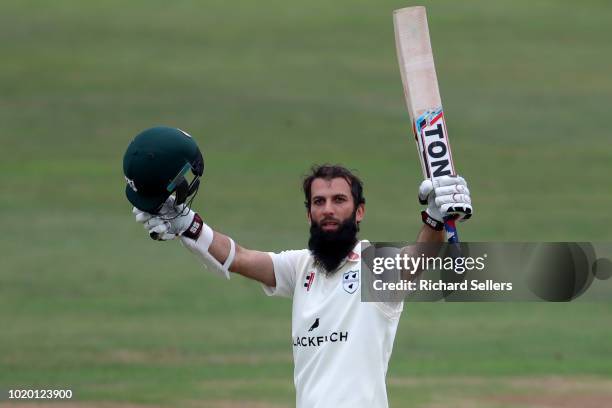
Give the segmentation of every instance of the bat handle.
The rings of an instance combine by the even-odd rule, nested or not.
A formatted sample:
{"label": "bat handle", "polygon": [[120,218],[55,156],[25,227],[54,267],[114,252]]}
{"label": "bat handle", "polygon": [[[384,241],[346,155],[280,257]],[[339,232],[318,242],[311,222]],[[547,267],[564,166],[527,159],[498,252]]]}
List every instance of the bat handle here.
{"label": "bat handle", "polygon": [[455,219],[452,217],[447,217],[444,221],[444,227],[446,232],[446,236],[448,243],[459,243],[459,239],[456,227]]}

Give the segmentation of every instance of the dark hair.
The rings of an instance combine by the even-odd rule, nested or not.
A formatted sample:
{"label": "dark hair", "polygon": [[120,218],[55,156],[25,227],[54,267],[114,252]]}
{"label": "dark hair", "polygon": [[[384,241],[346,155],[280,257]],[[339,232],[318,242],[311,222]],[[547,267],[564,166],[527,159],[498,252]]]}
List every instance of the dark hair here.
{"label": "dark hair", "polygon": [[304,203],[307,209],[310,210],[311,202],[311,191],[312,183],[315,179],[320,178],[327,180],[330,180],[334,178],[345,178],[351,189],[351,194],[355,203],[355,209],[361,204],[365,204],[365,198],[363,194],[363,184],[361,180],[348,169],[340,165],[323,164],[321,165],[315,165],[310,169],[310,173],[305,176],[303,182],[303,189],[305,197],[305,201]]}

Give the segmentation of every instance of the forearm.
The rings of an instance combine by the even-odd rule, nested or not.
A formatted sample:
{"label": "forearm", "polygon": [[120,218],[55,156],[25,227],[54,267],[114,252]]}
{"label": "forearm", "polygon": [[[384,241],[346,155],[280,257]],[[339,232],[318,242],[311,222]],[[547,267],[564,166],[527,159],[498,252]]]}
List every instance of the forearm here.
{"label": "forearm", "polygon": [[205,237],[200,236],[196,242],[187,238],[182,238],[183,243],[194,253],[198,256],[204,265],[208,268],[222,273],[225,277],[229,279],[229,272],[234,272],[272,287],[276,284],[275,280],[273,263],[269,253],[247,249],[237,244],[228,236],[212,229],[205,224],[202,233]]}
{"label": "forearm", "polygon": [[[226,261],[230,253],[231,245],[230,238],[222,233],[213,230],[213,238],[211,243],[208,249],[208,251],[216,260],[222,264]],[[236,263],[237,255],[229,267],[230,271],[232,271],[232,265]],[[239,246],[236,244],[236,254],[238,254],[238,250]]]}
{"label": "forearm", "polygon": [[[445,239],[444,231],[438,231],[426,225],[423,225],[417,236],[417,244],[404,247],[400,252],[401,256],[418,257],[423,255],[432,256],[436,256],[439,249],[439,245],[427,245],[430,244],[444,243]],[[402,278],[411,281],[416,280],[422,272],[422,268],[416,271],[412,271],[402,270]],[[426,244],[424,245],[418,245],[420,244]]]}
{"label": "forearm", "polygon": [[237,273],[243,276],[257,281],[271,287],[277,286],[274,271],[274,267],[271,256],[268,253],[249,249],[236,245],[236,257],[230,268],[231,272]]}
{"label": "forearm", "polygon": [[[275,282],[268,279],[274,274],[261,274],[260,272],[273,269],[272,259],[267,253],[248,249],[235,243],[235,255],[234,259],[229,267],[230,272],[237,273],[244,276],[264,283],[270,286],[274,286]],[[224,263],[229,255],[230,249],[230,238],[227,236],[217,231],[214,231],[213,240],[209,249],[209,253],[221,263]]]}
{"label": "forearm", "polygon": [[179,206],[174,205],[174,197],[170,197],[166,202],[162,210],[164,217],[150,214],[134,208],[133,212],[136,217],[136,221],[143,223],[151,236],[157,240],[164,241],[172,240],[178,237],[183,245],[196,256],[206,269],[226,279],[230,279],[230,271],[258,281],[272,287],[276,285],[272,258],[269,253],[246,249],[236,244],[232,238],[214,230],[204,222],[200,216],[183,204]]}
{"label": "forearm", "polygon": [[422,225],[421,229],[418,234],[416,241],[419,243],[441,243],[445,241],[445,230],[438,231],[426,225]]}

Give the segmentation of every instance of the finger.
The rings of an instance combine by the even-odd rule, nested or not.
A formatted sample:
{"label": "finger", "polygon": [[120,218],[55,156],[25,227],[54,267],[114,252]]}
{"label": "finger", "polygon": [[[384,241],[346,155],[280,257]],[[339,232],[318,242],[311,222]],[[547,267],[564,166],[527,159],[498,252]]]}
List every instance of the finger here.
{"label": "finger", "polygon": [[141,212],[137,213],[135,218],[137,222],[142,223],[144,223],[151,219],[153,217],[151,214],[144,212]]}
{"label": "finger", "polygon": [[467,220],[472,217],[473,213],[473,211],[472,209],[472,213],[468,214],[462,215],[458,218],[458,221],[462,222]]}
{"label": "finger", "polygon": [[161,234],[156,232],[150,232],[150,234],[149,234],[152,239],[159,241],[164,241],[171,240],[176,238],[176,235],[174,234],[165,233]]}
{"label": "finger", "polygon": [[419,189],[418,198],[421,205],[423,205],[427,204],[428,197],[431,193],[433,190],[433,185],[431,181],[432,180],[426,179],[420,184]]}
{"label": "finger", "polygon": [[465,212],[454,212],[456,219],[456,221],[462,222],[472,217],[473,213],[473,208],[469,207],[467,208],[465,208]]}
{"label": "finger", "polygon": [[464,185],[458,184],[450,186],[439,187],[435,189],[435,193],[436,197],[455,194],[462,194],[469,195],[470,193],[468,187]]}
{"label": "finger", "polygon": [[167,224],[165,222],[164,224],[158,225],[150,229],[149,228],[149,233],[157,233],[158,235],[162,235],[165,233],[167,233],[169,228]]}
{"label": "finger", "polygon": [[441,213],[445,216],[455,214],[463,215],[472,214],[472,208],[471,204],[467,203],[453,203],[447,204],[442,205],[440,209]]}
{"label": "finger", "polygon": [[172,204],[168,203],[167,203],[159,210],[159,215],[165,218],[172,218],[177,217],[175,216],[181,212],[178,211],[178,207],[177,207]]}
{"label": "finger", "polygon": [[179,214],[183,214],[187,206],[184,202],[183,204],[178,205],[174,207],[175,211]]}
{"label": "finger", "polygon": [[150,230],[155,227],[156,227],[165,223],[166,221],[162,219],[159,217],[154,217],[144,223],[144,227],[145,229]]}
{"label": "finger", "polygon": [[468,186],[464,178],[460,176],[442,176],[435,179],[434,180],[434,185],[436,188],[441,187],[453,185],[461,185]]}
{"label": "finger", "polygon": [[161,208],[160,212],[167,212],[173,210],[175,206],[175,197],[172,195],[170,195],[163,204]]}
{"label": "finger", "polygon": [[450,194],[452,195],[439,196],[441,197],[436,196],[435,200],[436,206],[440,207],[445,204],[450,204],[457,203],[455,204],[464,203],[471,204],[471,200],[470,196],[463,194]]}
{"label": "finger", "polygon": [[171,240],[176,238],[176,235],[174,234],[165,233],[161,234],[156,232],[150,232],[149,234],[152,239],[158,241],[164,241]]}
{"label": "finger", "polygon": [[133,207],[132,209],[132,213],[136,216],[137,220],[140,215],[140,217],[144,217],[148,216],[149,218],[153,216],[152,215],[136,207]]}
{"label": "finger", "polygon": [[161,236],[161,240],[164,241],[172,240],[176,238],[178,236],[175,234],[169,233],[165,233]]}

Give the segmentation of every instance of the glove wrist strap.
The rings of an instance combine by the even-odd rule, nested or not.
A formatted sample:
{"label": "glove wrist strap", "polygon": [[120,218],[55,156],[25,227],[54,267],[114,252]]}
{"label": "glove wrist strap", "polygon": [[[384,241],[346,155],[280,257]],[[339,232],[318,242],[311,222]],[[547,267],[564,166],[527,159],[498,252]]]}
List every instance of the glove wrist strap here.
{"label": "glove wrist strap", "polygon": [[444,223],[433,218],[425,211],[422,211],[421,214],[423,223],[430,227],[431,228],[437,231],[442,231],[444,228]]}
{"label": "glove wrist strap", "polygon": [[197,240],[201,233],[203,228],[204,223],[199,215],[196,212],[190,225],[182,234],[184,236],[193,240]]}

